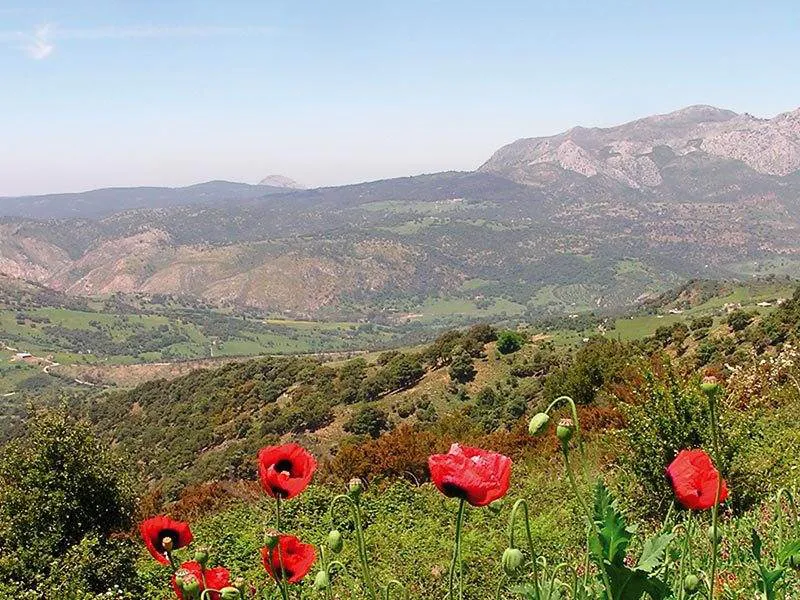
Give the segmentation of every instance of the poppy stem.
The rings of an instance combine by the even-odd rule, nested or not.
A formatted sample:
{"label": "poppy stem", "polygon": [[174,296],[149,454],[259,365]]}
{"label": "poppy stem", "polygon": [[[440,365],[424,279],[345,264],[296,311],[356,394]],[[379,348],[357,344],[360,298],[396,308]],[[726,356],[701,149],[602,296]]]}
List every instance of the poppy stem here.
{"label": "poppy stem", "polygon": [[788,525],[789,530],[793,536],[800,537],[800,519],[798,519],[798,511],[796,502],[792,493],[788,488],[782,488],[777,492],[775,509],[777,518],[776,520],[779,526],[779,537],[781,542],[785,541],[784,527],[787,527],[787,518],[782,505],[782,496],[786,498],[788,507],[791,511],[793,519]]}
{"label": "poppy stem", "polygon": [[178,564],[175,560],[172,552],[170,551],[165,551],[164,554],[167,558],[174,572],[178,570],[180,568]]}
{"label": "poppy stem", "polygon": [[719,505],[722,489],[723,478],[720,471],[721,467],[721,456],[719,444],[717,407],[716,403],[717,389],[708,394],[714,459],[718,471],[717,476],[717,486],[714,504],[712,508],[712,551],[709,586],[709,600],[713,600],[714,596],[718,549],[719,543],[718,527]]}
{"label": "poppy stem", "polygon": [[679,575],[679,591],[678,600],[683,600],[685,597],[685,584],[686,566],[690,567],[691,557],[691,546],[690,541],[692,533],[692,518],[693,514],[691,510],[688,513],[686,522],[684,535],[685,535],[680,564]]}
{"label": "poppy stem", "polygon": [[459,591],[458,600],[463,599],[463,564],[461,560],[461,541],[466,502],[462,497],[459,502],[459,507],[456,522],[455,540],[454,549],[449,575],[449,591],[448,600],[456,600],[454,585],[456,570],[458,568],[459,578]]}
{"label": "poppy stem", "polygon": [[384,600],[390,600],[390,592],[393,587],[397,588],[400,592],[400,597],[404,600],[408,600],[408,592],[401,582],[397,580],[392,579],[387,582],[385,589],[384,596]]}
{"label": "poppy stem", "polygon": [[[569,447],[567,442],[561,444],[565,462],[565,468],[571,487],[583,510],[585,515],[588,520],[593,531],[598,540],[600,539],[600,532],[597,524],[577,485],[569,458]],[[598,564],[605,590],[605,595],[608,600],[614,600],[614,598],[609,578],[605,568],[603,557],[598,557]]]}
{"label": "poppy stem", "polygon": [[589,479],[587,469],[587,462],[578,415],[576,405],[574,401],[570,396],[562,395],[553,400],[544,412],[547,414],[558,404],[565,401],[569,406],[572,415],[573,423],[575,427],[575,436],[581,457],[582,474],[588,483]]}
{"label": "poppy stem", "polygon": [[331,526],[335,527],[335,507],[338,501],[345,502],[350,510],[354,523],[358,552],[365,586],[371,600],[378,600],[377,593],[372,578],[368,560],[368,555],[364,535],[359,501],[347,494],[340,494],[332,499],[329,509],[331,522]]}
{"label": "poppy stem", "polygon": [[276,505],[276,527],[279,539],[277,546],[280,575],[277,581],[283,600],[289,600],[287,584],[285,580],[285,572],[280,541],[282,523],[281,514],[281,500],[280,495],[275,495]]}
{"label": "poppy stem", "polygon": [[540,592],[538,562],[538,557],[534,547],[529,520],[529,513],[528,504],[525,499],[520,499],[513,506],[509,522],[509,547],[514,548],[516,543],[514,539],[516,519],[519,511],[523,512],[528,547],[533,563],[533,572],[535,595],[535,600],[540,600]]}

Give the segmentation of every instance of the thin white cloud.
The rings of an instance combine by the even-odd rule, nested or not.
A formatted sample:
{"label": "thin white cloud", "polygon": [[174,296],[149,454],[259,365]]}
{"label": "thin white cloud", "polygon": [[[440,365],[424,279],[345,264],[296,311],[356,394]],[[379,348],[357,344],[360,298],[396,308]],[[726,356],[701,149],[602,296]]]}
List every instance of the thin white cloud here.
{"label": "thin white cloud", "polygon": [[237,37],[264,35],[275,32],[273,28],[262,26],[245,26],[239,27],[217,26],[131,26],[127,27],[109,26],[81,29],[77,28],[58,28],[49,23],[38,27],[31,33],[16,31],[0,31],[0,42],[18,44],[32,59],[41,60],[51,55],[55,48],[55,42],[62,40],[115,40],[157,38]]}
{"label": "thin white cloud", "polygon": [[118,39],[153,38],[209,37],[263,35],[273,32],[272,28],[253,26],[237,27],[215,26],[144,26],[126,27],[109,26],[85,29],[70,29],[58,30],[57,37],[64,39]]}
{"label": "thin white cloud", "polygon": [[36,28],[32,36],[27,36],[23,48],[28,55],[35,60],[42,60],[51,55],[55,47],[51,41],[51,25],[44,25]]}

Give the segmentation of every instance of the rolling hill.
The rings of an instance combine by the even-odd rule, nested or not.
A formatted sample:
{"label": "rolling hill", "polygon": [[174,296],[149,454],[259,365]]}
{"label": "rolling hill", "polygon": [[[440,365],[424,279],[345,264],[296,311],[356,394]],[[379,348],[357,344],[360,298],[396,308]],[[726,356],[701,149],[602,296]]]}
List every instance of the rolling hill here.
{"label": "rolling hill", "polygon": [[626,305],[691,277],[738,277],[775,272],[793,275],[800,273],[800,174],[800,110],[766,120],[700,105],[606,129],[575,128],[554,137],[519,140],[501,149],[475,172],[447,172],[307,191],[217,182],[173,191],[100,190],[85,194],[0,201],[0,272],[80,297],[127,292],[189,296],[220,306],[249,307],[312,318],[412,320],[438,306],[463,315],[482,309],[495,316],[584,311]]}

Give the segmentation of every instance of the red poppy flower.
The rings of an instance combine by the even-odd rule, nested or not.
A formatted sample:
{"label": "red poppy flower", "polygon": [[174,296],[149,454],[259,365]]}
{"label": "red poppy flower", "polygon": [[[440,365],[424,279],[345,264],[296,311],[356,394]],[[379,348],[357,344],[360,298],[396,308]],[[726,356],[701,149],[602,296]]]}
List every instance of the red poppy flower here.
{"label": "red poppy flower", "polygon": [[188,523],[174,520],[162,515],[145,520],[140,526],[140,533],[148,550],[157,561],[168,566],[169,560],[165,554],[166,550],[163,544],[164,538],[170,538],[172,542],[172,549],[178,549],[188,546],[191,542],[193,537]]}
{"label": "red poppy flower", "polygon": [[461,445],[454,443],[447,454],[431,455],[428,460],[429,471],[434,484],[445,496],[461,498],[474,506],[484,506],[504,496],[509,489],[512,460],[504,455]]}
{"label": "red poppy flower", "polygon": [[258,457],[259,463],[259,476],[262,487],[269,496],[290,499],[300,494],[310,482],[317,465],[316,460],[307,450],[297,444],[291,443],[283,445],[267,447],[260,450]]}
{"label": "red poppy flower", "polygon": [[[176,579],[179,575],[183,578],[194,578],[199,584],[201,592],[207,588],[210,590],[220,590],[231,585],[229,571],[223,567],[208,568],[204,570],[198,562],[194,561],[189,561],[181,564],[180,569],[172,577],[172,586],[178,598],[183,600],[182,590],[178,587]],[[216,592],[210,592],[211,600],[219,600],[220,594]]]}
{"label": "red poppy flower", "polygon": [[298,583],[307,575],[316,559],[316,552],[313,545],[302,543],[297,537],[289,535],[281,535],[275,547],[271,550],[266,547],[261,548],[262,560],[265,570],[276,580],[281,580],[281,564],[283,568],[283,578],[288,582],[294,584]]}
{"label": "red poppy flower", "polygon": [[[682,450],[668,467],[666,473],[671,482],[677,499],[681,505],[688,509],[695,510],[705,510],[714,506],[720,476],[711,459],[703,450],[697,449],[693,450]],[[725,502],[728,492],[726,482],[722,479],[719,502]]]}

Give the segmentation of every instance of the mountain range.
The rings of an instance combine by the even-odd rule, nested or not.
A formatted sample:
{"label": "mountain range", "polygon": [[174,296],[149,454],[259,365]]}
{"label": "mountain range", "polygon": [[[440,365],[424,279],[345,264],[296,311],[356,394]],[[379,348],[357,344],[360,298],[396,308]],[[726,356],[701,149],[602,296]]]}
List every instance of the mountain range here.
{"label": "mountain range", "polygon": [[249,306],[301,316],[370,318],[379,315],[412,316],[420,306],[446,300],[518,307],[518,311],[575,311],[624,305],[687,277],[739,277],[768,272],[800,273],[800,109],[767,120],[708,106],[695,106],[609,128],[575,128],[551,137],[521,139],[500,149],[474,172],[447,172],[305,191],[288,178],[271,176],[257,186],[215,181],[186,188],[114,188],[82,193],[0,199],[0,272],[77,295],[108,294],[116,291],[189,296],[220,305]]}

